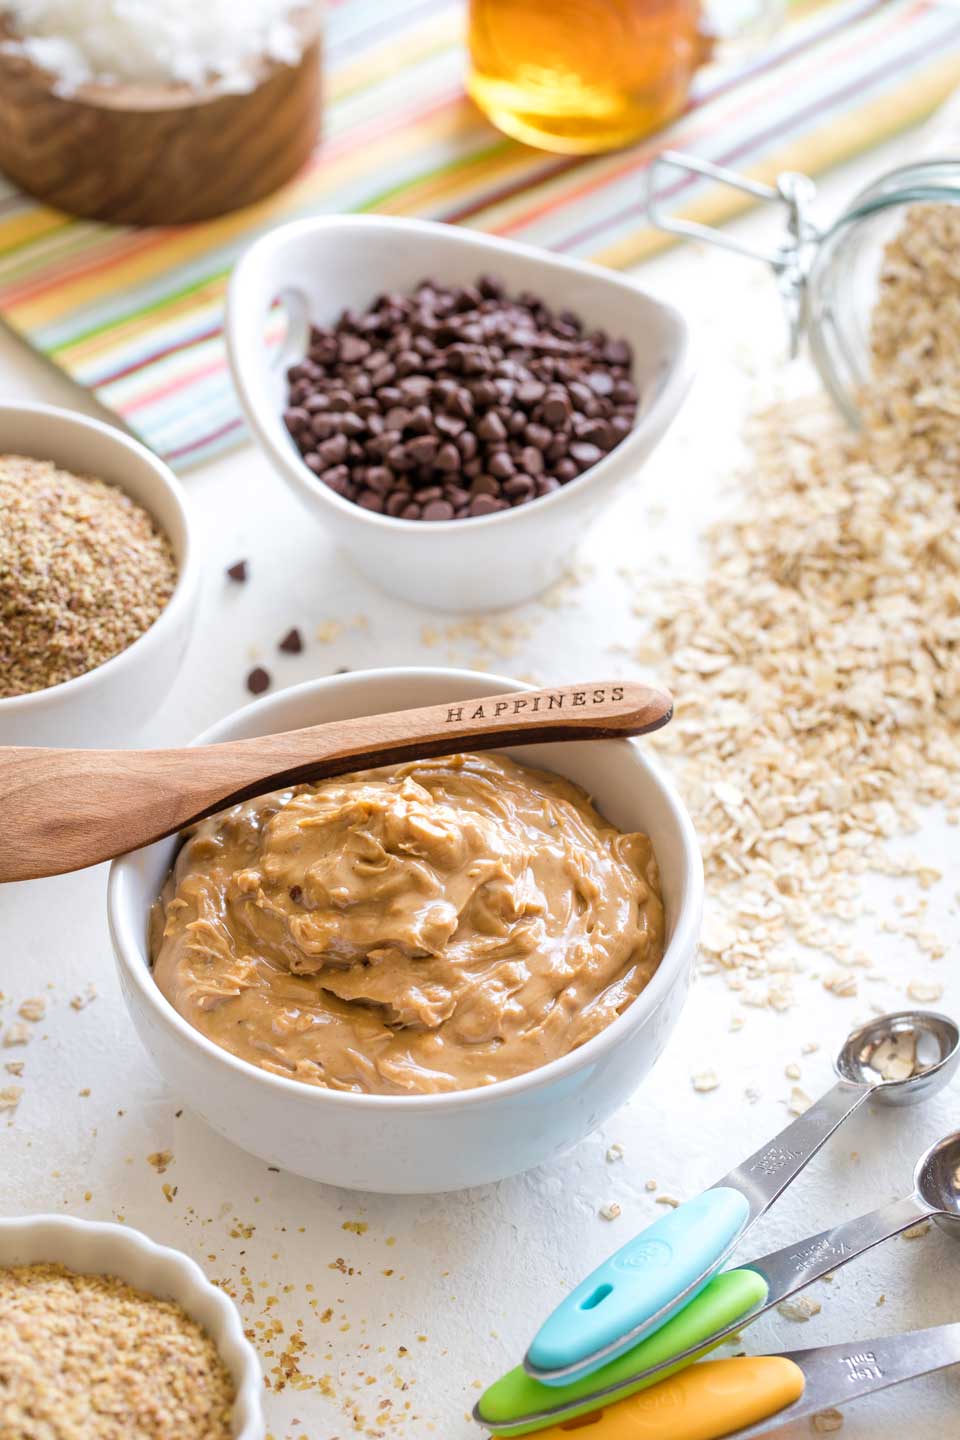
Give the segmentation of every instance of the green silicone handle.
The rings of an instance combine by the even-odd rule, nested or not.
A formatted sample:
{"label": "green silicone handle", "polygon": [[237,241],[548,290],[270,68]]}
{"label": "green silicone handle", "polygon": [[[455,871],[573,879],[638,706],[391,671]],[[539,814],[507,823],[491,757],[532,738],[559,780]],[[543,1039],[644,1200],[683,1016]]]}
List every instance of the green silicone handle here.
{"label": "green silicone handle", "polygon": [[475,1409],[476,1420],[502,1436],[524,1435],[557,1423],[556,1409],[563,1407],[564,1422],[597,1409],[597,1392],[616,1385],[617,1393],[608,1400],[623,1399],[685,1368],[706,1353],[710,1346],[656,1375],[632,1384],[630,1378],[681,1353],[764,1303],[768,1288],[764,1278],[755,1271],[735,1269],[715,1276],[696,1298],[649,1337],[590,1375],[562,1386],[541,1384],[518,1366],[485,1390]]}

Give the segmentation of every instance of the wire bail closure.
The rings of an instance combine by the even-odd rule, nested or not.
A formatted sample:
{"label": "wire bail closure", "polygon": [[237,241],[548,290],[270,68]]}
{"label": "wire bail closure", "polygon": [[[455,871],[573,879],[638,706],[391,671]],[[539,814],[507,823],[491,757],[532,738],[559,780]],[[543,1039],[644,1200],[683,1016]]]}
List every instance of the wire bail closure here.
{"label": "wire bail closure", "polygon": [[[767,265],[773,270],[788,319],[790,357],[796,357],[805,326],[805,289],[811,266],[823,234],[810,217],[809,211],[816,194],[815,184],[809,176],[799,172],[787,171],[778,176],[775,186],[767,185],[708,161],[666,149],[655,157],[648,169],[646,185],[648,220],[659,231],[705,242]],[[664,172],[669,169],[677,170],[687,176],[703,176],[761,201],[778,203],[786,209],[785,236],[775,249],[767,250],[744,242],[716,227],[663,214],[660,207],[659,193]]]}

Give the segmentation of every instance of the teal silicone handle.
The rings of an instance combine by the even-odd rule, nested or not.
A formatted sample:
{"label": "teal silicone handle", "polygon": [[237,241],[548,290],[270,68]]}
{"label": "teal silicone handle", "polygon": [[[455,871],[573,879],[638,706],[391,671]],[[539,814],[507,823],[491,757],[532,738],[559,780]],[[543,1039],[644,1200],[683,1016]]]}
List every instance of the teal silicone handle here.
{"label": "teal silicone handle", "polygon": [[720,1265],[749,1218],[749,1205],[742,1193],[726,1186],[706,1191],[648,1227],[593,1272],[553,1311],[532,1342],[524,1363],[526,1371],[547,1385],[564,1385],[592,1373],[658,1329],[681,1307],[700,1292]]}

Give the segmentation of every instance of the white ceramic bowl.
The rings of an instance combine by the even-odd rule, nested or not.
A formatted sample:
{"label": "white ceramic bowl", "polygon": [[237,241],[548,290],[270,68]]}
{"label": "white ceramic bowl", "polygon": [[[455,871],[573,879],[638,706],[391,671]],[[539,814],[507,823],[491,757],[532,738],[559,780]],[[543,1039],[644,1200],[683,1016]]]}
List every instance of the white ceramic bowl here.
{"label": "white ceramic bowl", "polygon": [[[678,312],[609,270],[450,225],[370,216],[323,216],[282,225],[255,242],[238,263],[230,283],[226,328],[233,377],[251,429],[278,471],[368,579],[406,600],[442,610],[482,610],[518,604],[546,588],[563,573],[582,534],[619,487],[631,482],[679,409],[692,377],[686,324]],[[332,323],[345,307],[365,308],[379,292],[411,289],[427,274],[452,283],[471,283],[483,272],[496,272],[512,291],[534,290],[553,306],[575,310],[591,328],[602,327],[632,343],[641,404],[633,432],[613,451],[576,481],[531,504],[485,517],[434,523],[402,520],[367,511],[329,490],[303,463],[283,423],[287,367],[303,356],[308,323]],[[288,328],[284,344],[272,356],[263,342],[269,307],[279,298],[287,310]]]}
{"label": "white ceramic bowl", "polygon": [[177,1250],[159,1245],[140,1232],[124,1225],[83,1220],[52,1213],[0,1219],[0,1267],[56,1262],[79,1273],[113,1275],[136,1288],[177,1303],[209,1333],[237,1387],[233,1421],[233,1440],[262,1440],[265,1430],[262,1406],[263,1379],[256,1353],[244,1336],[239,1315],[231,1299],[209,1282],[195,1262]]}
{"label": "white ceramic bowl", "polygon": [[[228,1139],[281,1168],[348,1188],[388,1193],[426,1193],[457,1189],[503,1178],[555,1157],[603,1122],[629,1096],[660,1055],[684,1003],[700,925],[703,883],[699,850],[689,817],[670,783],[638,746],[625,740],[527,746],[505,752],[524,762],[561,772],[586,787],[610,821],[626,830],[643,829],[651,836],[662,875],[669,945],[649,987],[606,1030],[572,1053],[533,1072],[480,1089],[426,1096],[382,1097],[330,1091],[267,1073],[221,1050],[182,1019],[155,985],[147,961],[147,916],[172,861],[177,843],[166,840],[113,862],[108,887],[109,920],[124,998],[143,1042],[163,1076],[191,1108]],[[256,702],[209,729],[197,743],[253,737],[309,724],[520,689],[520,681],[475,672],[437,669],[389,669],[348,674],[305,684]]]}
{"label": "white ceramic bowl", "polygon": [[0,699],[0,745],[122,746],[131,742],[169,690],[185,650],[197,600],[200,566],[190,536],[186,496],[169,468],[142,445],[114,427],[56,407],[19,404],[0,404],[0,454],[19,454],[54,462],[65,469],[116,484],[147,509],[170,539],[180,574],[172,597],[153,625],[126,650],[81,676],[41,691]]}

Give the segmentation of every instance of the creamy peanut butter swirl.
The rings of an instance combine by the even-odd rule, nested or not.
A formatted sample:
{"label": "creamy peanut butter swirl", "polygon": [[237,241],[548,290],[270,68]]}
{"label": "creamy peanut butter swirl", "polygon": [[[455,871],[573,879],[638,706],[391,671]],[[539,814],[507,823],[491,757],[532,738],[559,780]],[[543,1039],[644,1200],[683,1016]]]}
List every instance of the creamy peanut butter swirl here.
{"label": "creamy peanut butter swirl", "polygon": [[200,823],[184,844],[155,911],[151,949],[156,983],[191,1025],[226,1050],[271,1072],[335,1089],[391,1095],[480,1087],[533,1069],[578,1047],[610,1023],[646,986],[663,954],[663,913],[656,862],[645,834],[622,834],[602,819],[581,789],[564,779],[494,756],[469,754],[373,770],[254,799]]}

